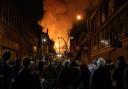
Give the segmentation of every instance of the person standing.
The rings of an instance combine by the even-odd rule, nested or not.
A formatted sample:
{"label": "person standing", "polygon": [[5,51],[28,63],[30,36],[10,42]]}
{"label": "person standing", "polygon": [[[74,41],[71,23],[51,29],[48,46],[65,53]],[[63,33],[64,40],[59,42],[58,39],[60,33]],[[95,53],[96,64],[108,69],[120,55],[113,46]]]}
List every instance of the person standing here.
{"label": "person standing", "polygon": [[4,52],[2,56],[2,63],[0,65],[0,89],[9,89],[12,76],[12,70],[10,66],[9,65],[9,61],[11,58],[11,52],[8,50]]}
{"label": "person standing", "polygon": [[32,67],[31,63],[31,59],[29,57],[25,57],[23,60],[23,70],[22,70],[19,72],[14,80],[14,83],[13,81],[11,89],[41,89],[41,85],[39,80],[32,70],[31,67]]}
{"label": "person standing", "polygon": [[126,68],[125,69],[123,75],[123,81],[124,89],[128,89],[128,67]]}
{"label": "person standing", "polygon": [[115,84],[114,88],[115,87],[117,89],[125,89],[123,85],[123,75],[124,71],[127,66],[125,59],[123,56],[119,56],[117,59],[116,67],[114,71],[113,70],[113,74],[112,78],[113,76],[113,80]]}

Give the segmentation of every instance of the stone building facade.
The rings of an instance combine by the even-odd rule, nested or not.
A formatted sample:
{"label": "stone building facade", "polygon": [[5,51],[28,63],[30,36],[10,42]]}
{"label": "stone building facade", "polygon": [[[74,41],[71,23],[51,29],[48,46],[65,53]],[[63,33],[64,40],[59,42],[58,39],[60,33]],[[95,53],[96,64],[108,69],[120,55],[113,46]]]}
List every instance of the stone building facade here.
{"label": "stone building facade", "polygon": [[39,52],[41,40],[41,30],[42,30],[38,24],[37,23],[37,22],[41,17],[43,13],[42,6],[43,8],[42,3],[43,3],[42,0],[26,0],[28,1],[22,0],[18,0],[20,1],[14,0],[0,0],[0,56],[1,56],[4,50],[11,50],[13,55],[13,58],[20,57],[22,57],[26,55],[33,56]]}
{"label": "stone building facade", "polygon": [[87,44],[89,44],[89,52],[90,60],[96,59],[97,57],[101,56],[107,59],[111,58],[115,63],[118,56],[124,56],[127,60],[128,58],[128,15],[127,17],[128,11],[128,1],[126,0],[102,0],[101,2],[94,11],[89,19],[89,29],[90,33],[89,34],[89,38]]}

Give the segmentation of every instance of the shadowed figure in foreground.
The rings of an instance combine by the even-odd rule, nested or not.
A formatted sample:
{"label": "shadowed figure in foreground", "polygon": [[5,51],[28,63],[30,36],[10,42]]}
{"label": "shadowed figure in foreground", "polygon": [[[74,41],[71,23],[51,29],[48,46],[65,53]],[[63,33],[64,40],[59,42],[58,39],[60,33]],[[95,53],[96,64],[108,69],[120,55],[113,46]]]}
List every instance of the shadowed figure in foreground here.
{"label": "shadowed figure in foreground", "polygon": [[10,84],[12,75],[12,71],[10,66],[9,65],[9,61],[11,57],[11,52],[10,51],[6,51],[4,53],[3,52],[2,61],[0,65],[0,89],[9,89]]}
{"label": "shadowed figure in foreground", "polygon": [[14,83],[13,81],[11,89],[41,89],[41,85],[40,82],[39,77],[34,74],[32,70],[34,69],[31,69],[32,67],[31,63],[31,59],[27,57],[23,59],[23,68],[24,66],[23,70],[22,70],[19,72],[14,80]]}

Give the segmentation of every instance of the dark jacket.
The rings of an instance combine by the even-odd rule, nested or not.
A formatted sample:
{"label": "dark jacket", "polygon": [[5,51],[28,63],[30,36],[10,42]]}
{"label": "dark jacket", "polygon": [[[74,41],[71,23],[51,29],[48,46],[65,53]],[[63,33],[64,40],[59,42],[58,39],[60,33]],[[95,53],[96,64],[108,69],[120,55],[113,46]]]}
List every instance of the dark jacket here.
{"label": "dark jacket", "polygon": [[106,69],[106,67],[100,67],[96,70],[95,71],[91,79],[92,79],[91,82],[91,89],[112,89],[112,82],[110,81],[112,81],[109,73]]}
{"label": "dark jacket", "polygon": [[10,66],[5,62],[4,62],[0,64],[0,89],[9,89],[10,84],[12,76],[12,70]]}
{"label": "dark jacket", "polygon": [[20,72],[19,72],[15,79],[15,80],[12,84],[12,85],[11,89],[41,89],[41,85],[39,80],[37,76],[32,74],[31,73],[29,69],[24,69]]}
{"label": "dark jacket", "polygon": [[123,81],[124,89],[128,89],[128,67],[124,70],[123,77]]}

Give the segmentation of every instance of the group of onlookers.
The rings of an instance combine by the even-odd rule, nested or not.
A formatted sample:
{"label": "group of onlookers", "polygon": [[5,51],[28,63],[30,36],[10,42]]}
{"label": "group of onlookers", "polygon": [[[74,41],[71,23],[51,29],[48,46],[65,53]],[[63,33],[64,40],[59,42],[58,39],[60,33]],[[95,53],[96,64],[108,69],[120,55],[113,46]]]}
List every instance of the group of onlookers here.
{"label": "group of onlookers", "polygon": [[41,89],[40,78],[39,80],[38,73],[36,71],[35,63],[34,60],[33,62],[31,58],[27,57],[23,58],[23,62],[21,62],[21,59],[16,59],[13,64],[11,61],[10,63],[11,59],[10,61],[11,57],[11,52],[9,51],[5,51],[2,57],[2,59],[0,65],[0,89]]}
{"label": "group of onlookers", "polygon": [[76,62],[76,60],[69,60],[65,59],[64,61],[56,60],[55,60],[51,57],[47,57],[44,59],[45,58],[34,59],[30,57],[25,57],[22,59],[17,58],[14,62],[10,63],[11,56],[11,52],[9,51],[5,51],[2,57],[2,61],[0,63],[0,89],[128,89],[128,66],[123,56],[119,56],[117,59],[117,61],[114,65],[110,59],[108,59],[108,60],[101,57],[98,57],[96,60],[89,64],[81,63]]}
{"label": "group of onlookers", "polygon": [[127,80],[128,74],[128,69],[127,71],[128,66],[124,57],[123,56],[119,56],[117,59],[115,64],[114,65],[110,59],[106,60],[104,58],[100,57],[97,59],[96,60],[93,64],[91,64],[92,66],[89,65],[91,73],[90,80],[89,79],[90,83],[90,89],[128,89],[128,78]]}

